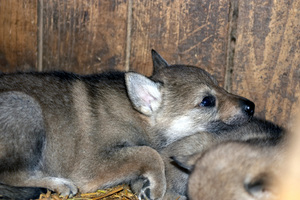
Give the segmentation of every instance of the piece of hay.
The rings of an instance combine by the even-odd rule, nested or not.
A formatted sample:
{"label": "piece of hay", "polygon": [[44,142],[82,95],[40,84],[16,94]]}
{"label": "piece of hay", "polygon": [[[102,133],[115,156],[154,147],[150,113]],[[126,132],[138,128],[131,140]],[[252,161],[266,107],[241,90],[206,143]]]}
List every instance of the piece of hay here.
{"label": "piece of hay", "polygon": [[110,188],[103,190],[99,190],[95,192],[91,193],[79,193],[75,196],[71,198],[58,196],[60,195],[56,193],[51,194],[50,190],[45,194],[41,194],[39,200],[138,200],[138,197],[134,194],[131,191],[127,185],[120,185],[122,186],[118,186],[111,188]]}

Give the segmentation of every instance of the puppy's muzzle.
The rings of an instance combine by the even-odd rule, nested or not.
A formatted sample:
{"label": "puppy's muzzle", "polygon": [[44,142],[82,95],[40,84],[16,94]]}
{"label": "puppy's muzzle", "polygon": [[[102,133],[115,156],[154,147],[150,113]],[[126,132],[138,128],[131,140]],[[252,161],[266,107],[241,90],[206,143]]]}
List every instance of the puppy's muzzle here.
{"label": "puppy's muzzle", "polygon": [[236,101],[237,105],[234,110],[230,113],[229,112],[230,116],[226,111],[225,115],[226,114],[224,118],[221,118],[221,119],[225,124],[230,125],[240,125],[250,120],[254,114],[255,110],[255,104],[251,101],[245,98],[240,98]]}

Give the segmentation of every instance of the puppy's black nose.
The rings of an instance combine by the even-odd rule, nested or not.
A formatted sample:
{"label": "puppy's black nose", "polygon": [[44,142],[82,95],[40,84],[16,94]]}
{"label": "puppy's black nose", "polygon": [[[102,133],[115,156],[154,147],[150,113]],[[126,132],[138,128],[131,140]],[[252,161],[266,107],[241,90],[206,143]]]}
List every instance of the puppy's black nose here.
{"label": "puppy's black nose", "polygon": [[242,99],[244,100],[241,100],[241,105],[243,112],[244,112],[249,116],[251,116],[249,117],[253,116],[255,109],[255,104],[253,102],[246,99]]}

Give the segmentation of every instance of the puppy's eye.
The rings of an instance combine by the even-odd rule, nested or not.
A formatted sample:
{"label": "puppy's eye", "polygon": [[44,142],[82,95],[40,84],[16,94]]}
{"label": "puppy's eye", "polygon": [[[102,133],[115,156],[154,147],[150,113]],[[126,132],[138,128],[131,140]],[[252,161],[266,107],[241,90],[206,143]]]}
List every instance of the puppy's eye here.
{"label": "puppy's eye", "polygon": [[199,105],[201,107],[214,107],[215,105],[216,100],[215,97],[211,96],[208,96],[204,97],[202,101]]}

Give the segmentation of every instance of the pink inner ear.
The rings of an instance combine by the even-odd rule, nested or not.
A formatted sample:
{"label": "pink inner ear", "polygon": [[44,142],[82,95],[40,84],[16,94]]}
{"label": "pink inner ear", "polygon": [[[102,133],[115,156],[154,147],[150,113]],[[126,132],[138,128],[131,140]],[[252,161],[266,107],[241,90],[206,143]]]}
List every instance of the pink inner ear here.
{"label": "pink inner ear", "polygon": [[144,102],[144,106],[146,106],[150,107],[152,101],[153,102],[155,99],[156,101],[156,98],[150,94],[147,90],[143,88],[143,90],[142,88],[139,92],[139,95],[140,99]]}

